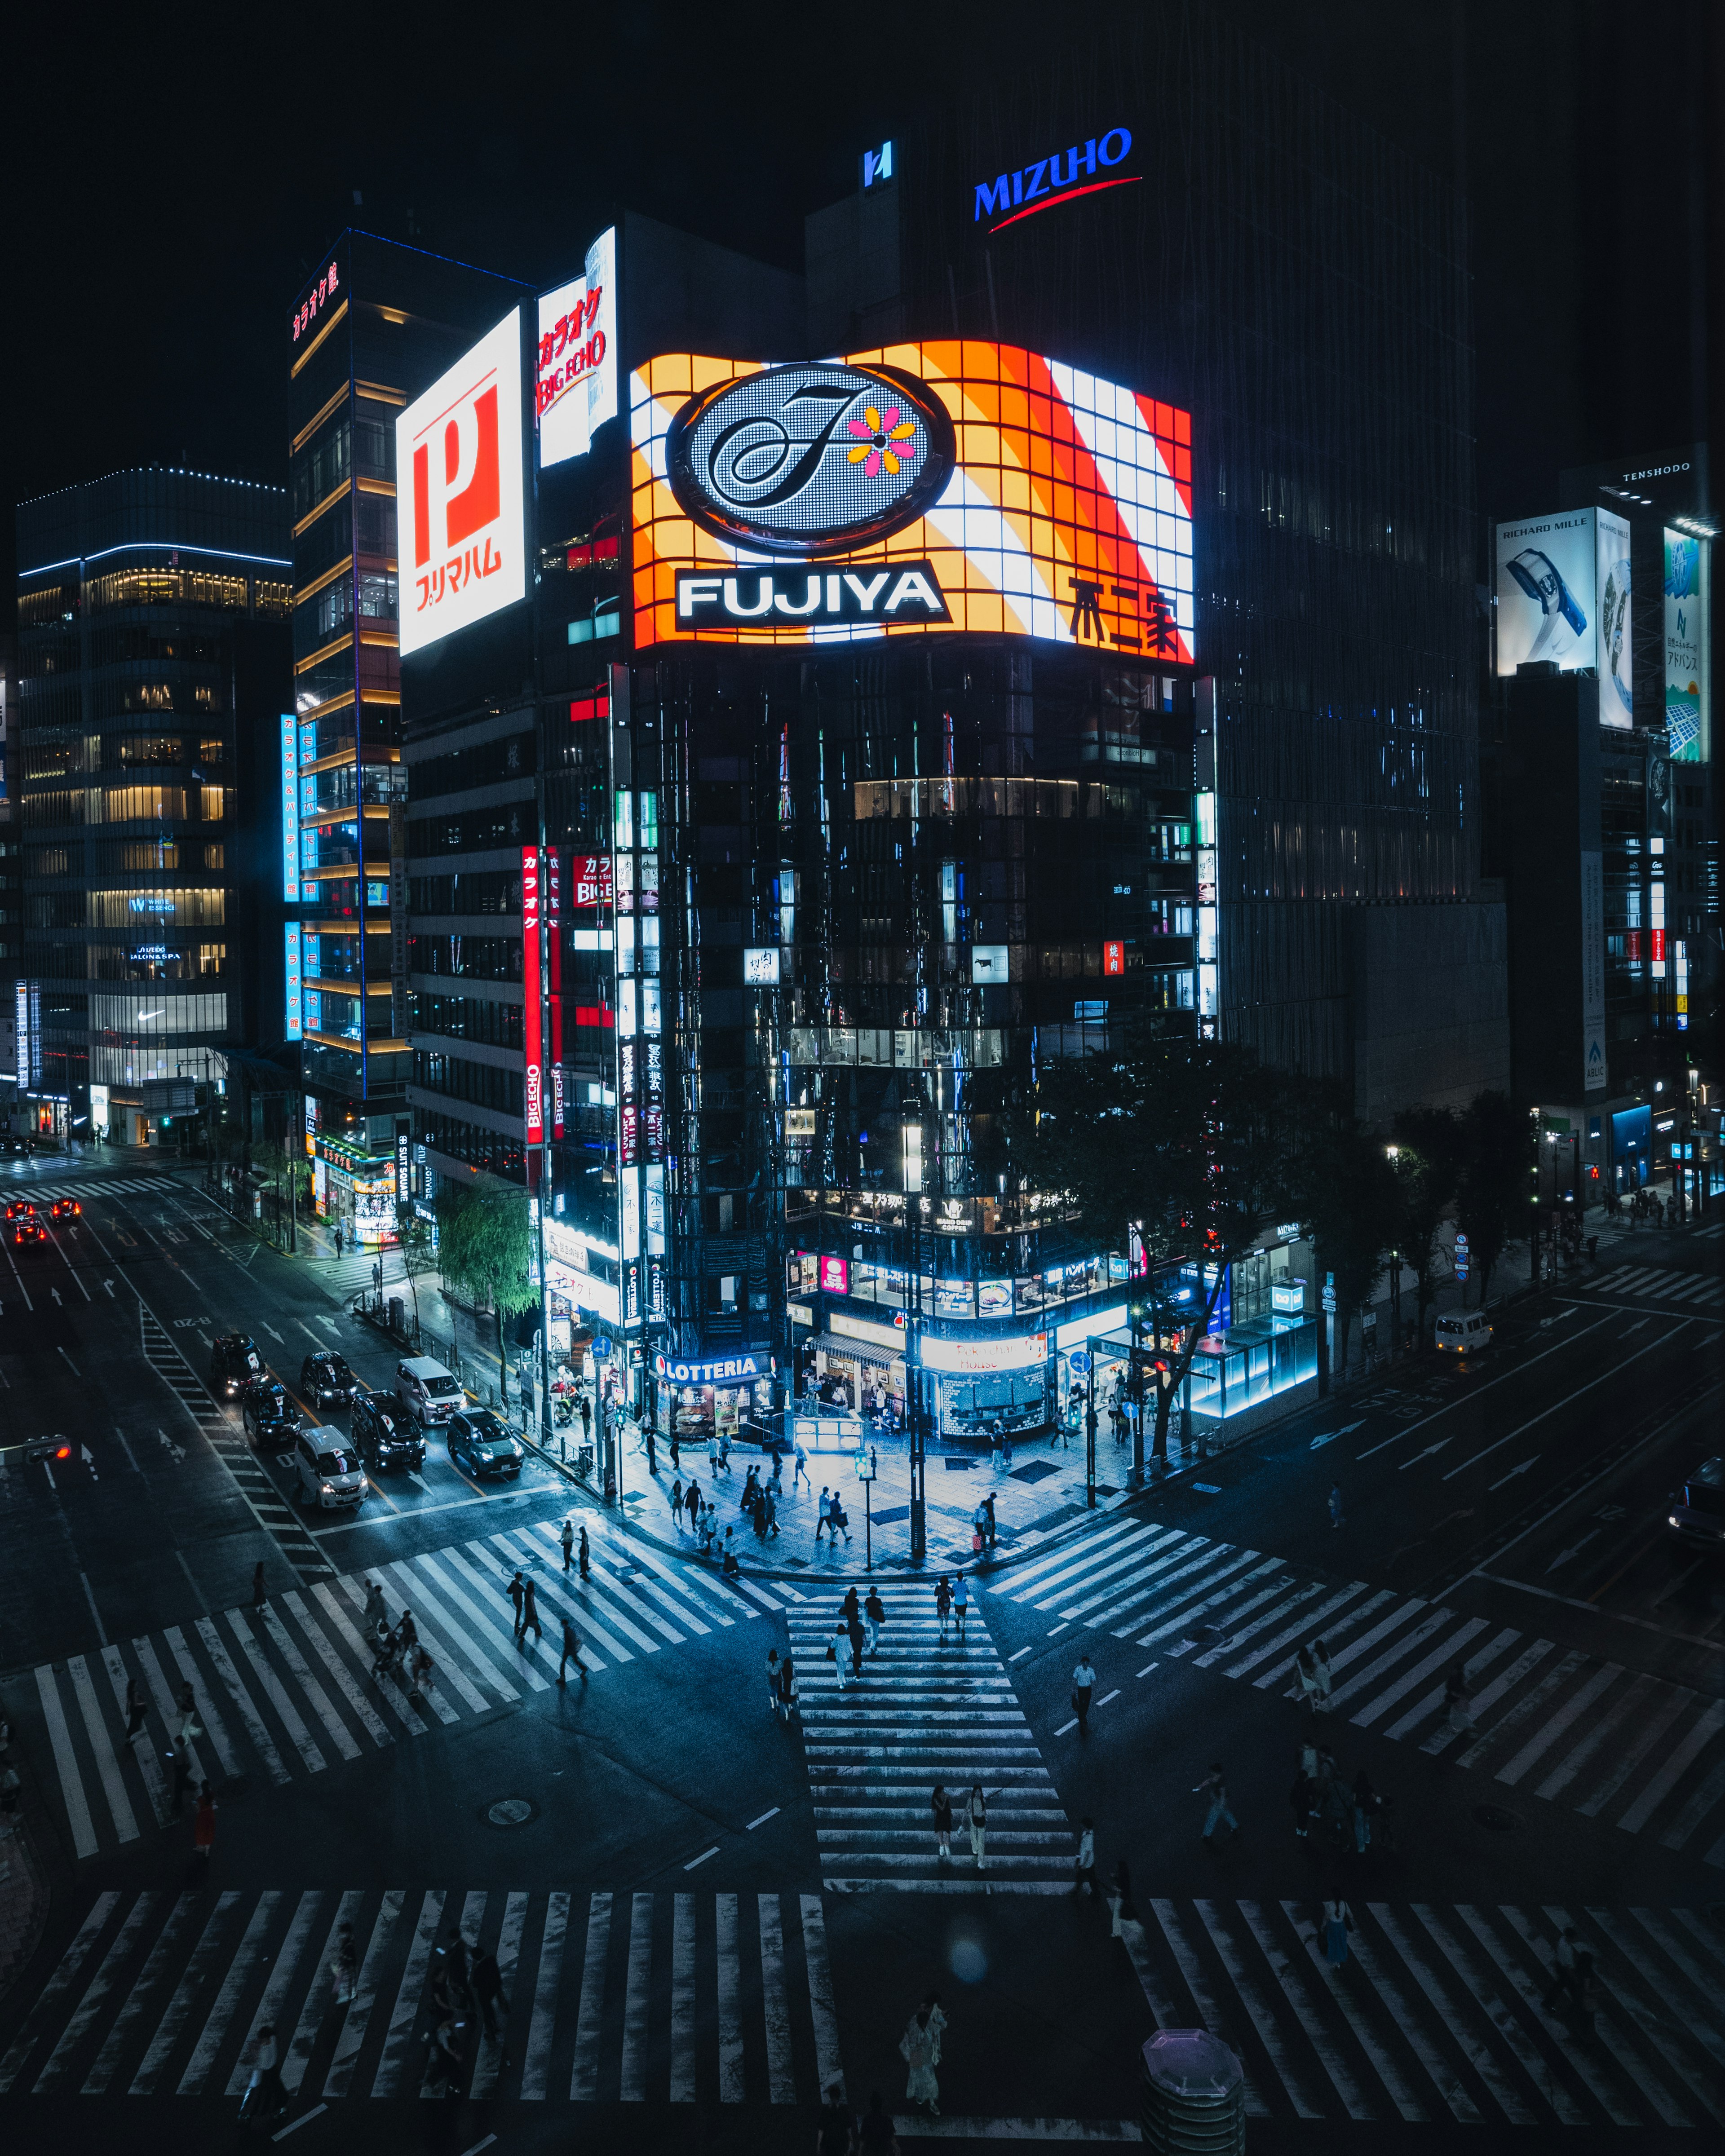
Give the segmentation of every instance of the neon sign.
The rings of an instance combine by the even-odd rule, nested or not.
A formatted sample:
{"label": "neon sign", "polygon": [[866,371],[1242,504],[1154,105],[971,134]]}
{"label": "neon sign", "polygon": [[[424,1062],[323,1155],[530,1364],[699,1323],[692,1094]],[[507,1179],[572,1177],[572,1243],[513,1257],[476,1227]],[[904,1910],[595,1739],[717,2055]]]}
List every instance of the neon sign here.
{"label": "neon sign", "polygon": [[294,341],[298,341],[321,309],[333,301],[339,289],[338,264],[333,259],[292,319],[291,336]]}
{"label": "neon sign", "polygon": [[298,901],[301,862],[297,750],[298,723],[293,713],[281,715],[280,767],[284,898],[290,903]]}
{"label": "neon sign", "polygon": [[1136,182],[1142,175],[1105,176],[1130,157],[1133,139],[1130,129],[1118,126],[1101,136],[989,181],[974,183],[973,223],[987,222],[991,234],[1069,199]]}

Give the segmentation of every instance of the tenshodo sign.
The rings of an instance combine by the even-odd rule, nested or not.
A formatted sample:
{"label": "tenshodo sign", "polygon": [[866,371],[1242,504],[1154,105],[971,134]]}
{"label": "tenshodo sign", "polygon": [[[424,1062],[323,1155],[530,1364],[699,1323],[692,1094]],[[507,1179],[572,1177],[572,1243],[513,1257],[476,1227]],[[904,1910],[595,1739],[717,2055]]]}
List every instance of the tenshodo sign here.
{"label": "tenshodo sign", "polygon": [[541,980],[541,933],[542,905],[538,849],[525,846],[521,852],[525,1073],[524,1093],[526,1144],[531,1148],[544,1141],[543,1073]]}
{"label": "tenshodo sign", "polygon": [[836,359],[778,366],[676,353],[654,358],[630,376],[635,645],[684,639],[804,644],[954,631],[1024,635],[1183,664],[1194,659],[1192,422],[1187,412],[1019,346],[959,341],[896,346]]}
{"label": "tenshodo sign", "polygon": [[516,308],[397,418],[398,515],[401,567],[400,650],[405,656],[522,599],[526,592],[521,414],[521,319]]}

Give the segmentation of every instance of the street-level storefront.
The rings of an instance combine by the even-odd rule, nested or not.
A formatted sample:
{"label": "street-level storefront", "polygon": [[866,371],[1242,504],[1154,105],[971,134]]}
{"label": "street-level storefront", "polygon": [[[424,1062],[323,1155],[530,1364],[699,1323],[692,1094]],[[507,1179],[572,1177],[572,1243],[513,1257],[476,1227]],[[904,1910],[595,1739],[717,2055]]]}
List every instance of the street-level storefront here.
{"label": "street-level storefront", "polygon": [[397,1240],[396,1164],[393,1155],[373,1156],[345,1141],[318,1134],[313,1141],[313,1197],[315,1214],[362,1245],[375,1248]]}
{"label": "street-level storefront", "polygon": [[677,1435],[680,1444],[704,1445],[711,1436],[736,1442],[748,1427],[765,1428],[773,1404],[773,1359],[765,1351],[756,1350],[701,1359],[655,1355],[652,1363],[656,1404],[655,1424],[662,1436]]}
{"label": "street-level storefront", "polygon": [[1048,1334],[1038,1332],[1004,1337],[957,1339],[923,1335],[919,1343],[920,1363],[935,1378],[937,1429],[940,1436],[985,1442],[998,1423],[1008,1435],[1026,1435],[1045,1428],[1053,1419]]}
{"label": "street-level storefront", "polygon": [[803,1348],[801,1395],[822,1407],[858,1414],[875,1424],[902,1423],[906,1407],[905,1330],[840,1312],[833,1312],[827,1331],[814,1336]]}

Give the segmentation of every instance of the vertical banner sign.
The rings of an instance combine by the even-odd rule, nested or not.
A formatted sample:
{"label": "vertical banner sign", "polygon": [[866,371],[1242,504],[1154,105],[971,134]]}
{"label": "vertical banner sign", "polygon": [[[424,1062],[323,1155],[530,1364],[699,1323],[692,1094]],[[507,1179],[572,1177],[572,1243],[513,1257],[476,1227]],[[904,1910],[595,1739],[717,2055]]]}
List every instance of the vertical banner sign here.
{"label": "vertical banner sign", "polygon": [[1707,636],[1709,545],[1697,537],[1666,527],[1663,534],[1663,570],[1665,716],[1671,761],[1684,762],[1709,762],[1711,755]]}
{"label": "vertical banner sign", "polygon": [[15,989],[15,1028],[16,1073],[18,1089],[26,1089],[32,1082],[29,1053],[29,989],[28,981],[18,979]]}
{"label": "vertical banner sign", "polygon": [[1584,1037],[1584,1089],[1587,1094],[1605,1091],[1608,1082],[1604,1038],[1604,920],[1602,855],[1598,851],[1584,851],[1581,855],[1581,957]]}
{"label": "vertical banner sign", "polygon": [[525,1110],[526,1143],[530,1149],[543,1143],[542,1064],[541,971],[541,901],[539,856],[536,848],[525,847],[521,854],[525,1040]]}
{"label": "vertical banner sign", "polygon": [[395,1196],[397,1205],[405,1205],[409,1200],[409,1137],[406,1132],[398,1132],[396,1147]]}
{"label": "vertical banner sign", "polygon": [[285,923],[285,1040],[296,1042],[303,1038],[303,942],[301,925],[295,921]]}
{"label": "vertical banner sign", "polygon": [[588,249],[583,276],[540,297],[537,305],[538,337],[536,400],[542,470],[588,452],[593,430],[618,413],[614,229],[608,229]]}
{"label": "vertical banner sign", "polygon": [[564,1102],[562,996],[561,992],[561,850],[553,846],[546,852],[547,907],[549,937],[548,952],[550,1040],[552,1137],[561,1142],[564,1135]]}
{"label": "vertical banner sign", "polygon": [[1630,605],[1630,529],[1625,519],[1602,508],[1597,511],[1596,571],[1597,662],[1600,723],[1626,729],[1633,726],[1632,644]]}
{"label": "vertical banner sign", "polygon": [[297,903],[300,898],[300,813],[298,767],[298,725],[294,713],[282,714],[280,723],[280,771],[283,865],[283,896],[289,903]]}

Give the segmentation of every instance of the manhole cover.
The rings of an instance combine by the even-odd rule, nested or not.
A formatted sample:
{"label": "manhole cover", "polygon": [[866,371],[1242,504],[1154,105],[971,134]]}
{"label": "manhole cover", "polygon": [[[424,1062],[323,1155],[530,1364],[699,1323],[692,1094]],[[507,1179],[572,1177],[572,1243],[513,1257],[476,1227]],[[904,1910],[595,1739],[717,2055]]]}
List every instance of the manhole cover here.
{"label": "manhole cover", "polygon": [[514,1828],[527,1824],[537,1816],[538,1809],[531,1800],[520,1797],[509,1797],[493,1803],[486,1810],[485,1817],[490,1824],[501,1828]]}
{"label": "manhole cover", "polygon": [[1494,1832],[1508,1832],[1517,1828],[1521,1823],[1519,1815],[1501,1807],[1490,1804],[1481,1804],[1474,1809],[1473,1816],[1476,1823]]}

